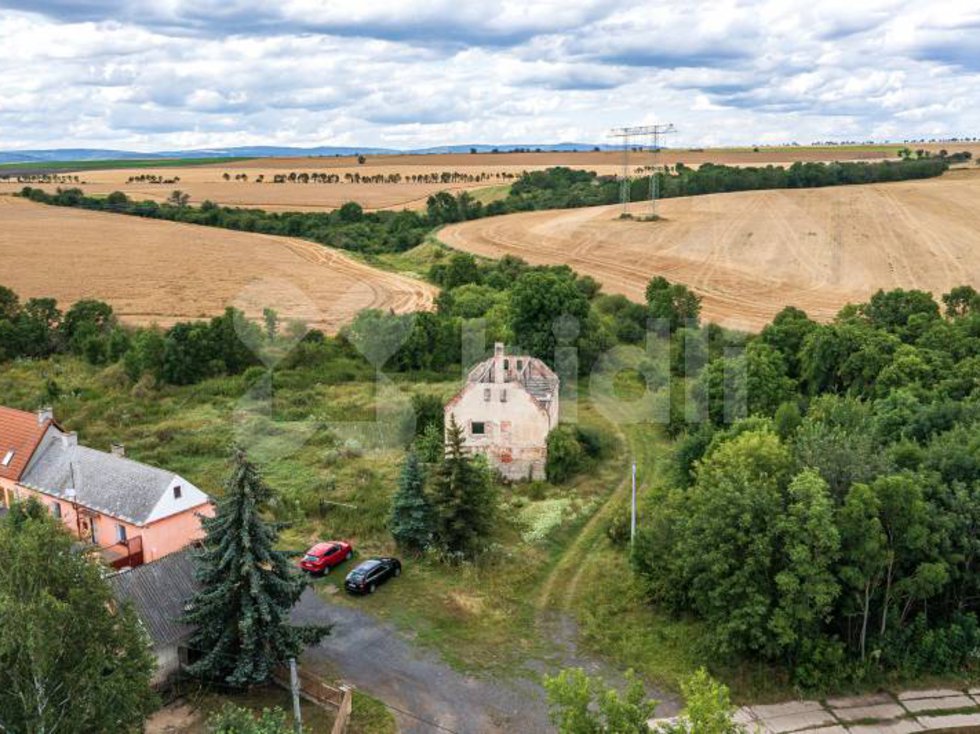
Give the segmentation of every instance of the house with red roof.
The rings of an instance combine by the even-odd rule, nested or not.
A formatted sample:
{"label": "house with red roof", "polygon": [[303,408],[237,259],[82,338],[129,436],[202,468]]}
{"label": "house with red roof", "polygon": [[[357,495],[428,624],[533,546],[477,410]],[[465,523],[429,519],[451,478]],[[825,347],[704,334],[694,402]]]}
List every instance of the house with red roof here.
{"label": "house with red roof", "polygon": [[0,504],[9,507],[16,496],[16,485],[27,467],[29,460],[46,435],[60,432],[62,428],[55,422],[52,410],[47,407],[36,412],[31,412],[0,406]]}
{"label": "house with red roof", "polygon": [[50,409],[32,413],[0,407],[0,463],[7,462],[0,469],[0,484],[5,505],[33,498],[42,504],[81,540],[99,548],[108,563],[117,568],[140,565],[182,549],[203,537],[201,517],[214,515],[213,502],[207,494],[178,474],[127,458],[123,446],[116,444],[107,452],[80,445],[76,433],[63,430],[55,421]]}

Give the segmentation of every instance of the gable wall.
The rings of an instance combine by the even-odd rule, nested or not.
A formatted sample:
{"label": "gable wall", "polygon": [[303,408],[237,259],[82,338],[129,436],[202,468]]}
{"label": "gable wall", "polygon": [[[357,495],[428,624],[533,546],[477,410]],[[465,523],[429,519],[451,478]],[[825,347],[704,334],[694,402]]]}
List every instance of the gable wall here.
{"label": "gable wall", "polygon": [[[546,455],[547,437],[553,425],[552,415],[528,394],[519,383],[468,383],[457,397],[446,406],[445,417],[448,426],[452,415],[463,429],[466,448],[485,454],[491,465],[506,477],[514,480],[543,477]],[[484,436],[472,434],[472,422],[483,422],[487,430]],[[500,400],[502,390],[507,392],[506,403]],[[490,390],[490,401],[485,400],[485,390]]]}

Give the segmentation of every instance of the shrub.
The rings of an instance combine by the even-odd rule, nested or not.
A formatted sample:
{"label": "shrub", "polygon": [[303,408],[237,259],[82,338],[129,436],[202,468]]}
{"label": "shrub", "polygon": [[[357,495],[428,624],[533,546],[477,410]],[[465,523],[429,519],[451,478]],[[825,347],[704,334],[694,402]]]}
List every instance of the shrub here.
{"label": "shrub", "polygon": [[585,453],[578,439],[576,430],[568,426],[559,426],[549,434],[547,444],[547,452],[546,475],[549,482],[558,484],[566,481],[582,469]]}
{"label": "shrub", "polygon": [[211,715],[207,721],[207,734],[292,734],[292,729],[287,725],[285,713],[279,708],[265,709],[257,716],[248,709],[228,703],[219,711]]}

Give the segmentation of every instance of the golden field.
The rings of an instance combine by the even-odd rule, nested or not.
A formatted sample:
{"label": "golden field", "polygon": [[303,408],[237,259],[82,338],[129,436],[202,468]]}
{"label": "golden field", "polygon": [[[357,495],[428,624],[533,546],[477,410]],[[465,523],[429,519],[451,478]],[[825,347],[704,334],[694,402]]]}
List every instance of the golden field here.
{"label": "golden field", "polygon": [[[360,165],[354,157],[264,158],[205,165],[107,169],[79,172],[80,186],[86,193],[104,195],[119,190],[136,199],[165,200],[176,188],[188,194],[193,205],[209,200],[228,206],[254,207],[273,211],[313,211],[334,209],[349,201],[357,201],[367,210],[390,209],[423,209],[429,196],[439,191],[474,190],[507,184],[523,172],[562,165],[613,176],[622,172],[622,153],[617,151],[570,152],[403,155],[371,155]],[[872,146],[737,148],[697,150],[678,149],[664,150],[659,157],[650,152],[631,152],[630,168],[636,173],[651,164],[672,165],[681,162],[692,167],[708,162],[736,165],[788,165],[795,161],[876,160],[896,156],[900,144]],[[331,173],[340,177],[341,183],[272,183],[273,176],[291,173]],[[462,173],[478,180],[449,182],[412,182],[410,176]],[[980,158],[980,144],[951,143],[916,146],[932,150],[972,150]],[[399,175],[402,180],[397,183],[348,183],[347,175],[364,177]],[[131,179],[142,176],[158,176],[164,179],[180,178],[175,183],[151,183]],[[0,194],[19,190],[24,183],[0,181]],[[48,184],[40,187],[52,190],[58,185]],[[235,180],[235,176],[247,175],[247,180]]]}
{"label": "golden field", "polygon": [[[938,295],[959,284],[980,285],[980,170],[959,170],[931,180],[804,190],[778,190],[721,194],[664,200],[658,204],[661,222],[620,220],[620,206],[522,213],[449,225],[438,236],[449,246],[492,258],[512,253],[534,263],[564,263],[601,281],[606,291],[621,293],[642,302],[647,281],[656,274],[690,286],[703,297],[703,318],[734,328],[758,330],[785,306],[796,305],[818,320],[829,321],[845,303],[862,301],[880,288],[919,288]],[[634,212],[649,211],[649,204],[635,204]]]}
{"label": "golden field", "polygon": [[124,323],[167,325],[177,321],[214,316],[233,304],[257,319],[265,307],[275,308],[283,319],[302,319],[311,326],[333,333],[362,308],[391,309],[399,313],[431,309],[436,289],[429,285],[401,275],[376,270],[339,252],[308,241],[37,204],[9,196],[0,196],[0,261],[4,262],[0,282],[23,297],[54,296],[63,308],[82,298],[93,298],[109,302]]}

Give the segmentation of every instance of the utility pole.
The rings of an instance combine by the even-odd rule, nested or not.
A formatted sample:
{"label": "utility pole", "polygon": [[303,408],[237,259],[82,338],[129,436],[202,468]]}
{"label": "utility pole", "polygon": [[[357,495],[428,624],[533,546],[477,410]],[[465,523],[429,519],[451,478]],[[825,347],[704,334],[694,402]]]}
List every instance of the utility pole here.
{"label": "utility pole", "polygon": [[296,658],[289,658],[290,678],[290,687],[292,696],[294,725],[294,730],[295,734],[302,734],[302,724],[300,702],[300,693]]}
{"label": "utility pole", "polygon": [[636,475],[636,462],[634,458],[632,465],[632,491],[631,514],[630,540],[631,552],[632,553],[636,530],[637,506]]}

